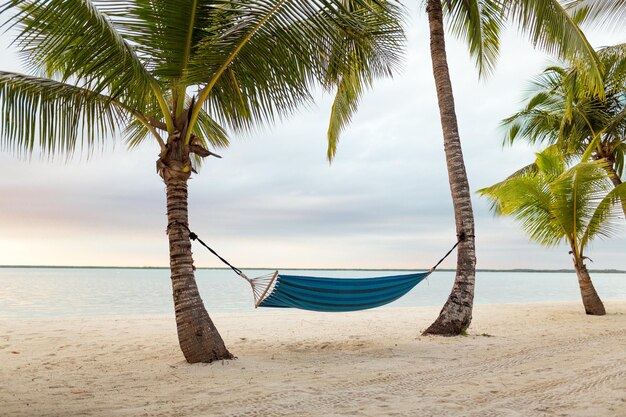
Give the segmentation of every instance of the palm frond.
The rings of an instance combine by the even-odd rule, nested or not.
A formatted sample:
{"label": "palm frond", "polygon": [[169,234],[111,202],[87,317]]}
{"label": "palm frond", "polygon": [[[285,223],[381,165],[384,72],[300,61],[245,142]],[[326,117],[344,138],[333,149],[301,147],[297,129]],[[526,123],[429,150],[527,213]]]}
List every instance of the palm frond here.
{"label": "palm frond", "polygon": [[[135,52],[133,46],[118,33],[107,15],[97,8],[96,4],[109,2],[94,2],[87,0],[10,0],[3,4],[3,13],[8,11],[11,16],[5,24],[17,28],[17,35],[14,41],[29,67],[65,82],[69,81],[97,93],[103,93],[135,109],[142,110],[146,97],[150,95],[152,78]],[[125,3],[115,2],[114,7],[122,7]]]}
{"label": "palm frond", "polygon": [[567,76],[565,69],[558,67],[549,67],[541,74],[532,80],[529,94],[526,99],[527,103],[521,111],[510,116],[502,121],[500,126],[506,130],[504,144],[511,144],[520,139],[524,139],[532,144],[544,142],[554,144],[559,140],[561,123],[564,117],[565,95],[562,90],[563,79]]}
{"label": "palm frond", "polygon": [[530,108],[517,113],[503,120],[500,125],[505,131],[504,144],[511,145],[518,140],[522,138],[533,144],[544,142],[549,144],[553,144],[557,142],[560,136],[560,127],[562,119],[560,114],[553,112],[548,109],[534,108]]}
{"label": "palm frond", "polygon": [[621,180],[624,181],[624,164],[626,157],[626,143],[622,142],[617,142],[612,149],[612,151],[614,158],[614,168],[618,176],[622,178]]}
{"label": "palm frond", "polygon": [[222,124],[226,124],[235,130],[247,130],[259,123],[273,122],[275,117],[291,113],[297,105],[311,99],[310,92],[316,78],[311,63],[316,53],[313,47],[315,38],[304,36],[309,30],[313,36],[325,31],[324,22],[320,23],[319,11],[311,2],[296,2],[287,0],[223,1],[214,2],[231,15],[224,27],[218,27],[212,37],[206,37],[198,46],[192,59],[200,65],[191,65],[188,76],[196,84],[203,85],[199,91],[196,107],[192,112],[191,121],[195,122],[202,106]]}
{"label": "palm frond", "polygon": [[356,70],[349,73],[344,73],[339,82],[332,107],[327,135],[328,144],[327,153],[327,157],[328,161],[332,161],[336,154],[340,134],[350,122],[358,107],[358,103],[363,93],[363,86],[360,75]]}
{"label": "palm frond", "polygon": [[193,128],[193,133],[201,140],[201,144],[206,147],[209,144],[216,148],[223,148],[228,147],[229,143],[228,135],[224,127],[215,120],[207,113],[203,110],[201,110],[196,123]]}
{"label": "palm frond", "polygon": [[580,240],[594,208],[610,188],[606,172],[602,165],[606,163],[600,161],[583,162],[572,167],[550,183],[550,187],[555,197],[554,213],[560,220],[566,232]]}
{"label": "palm frond", "polygon": [[607,174],[610,164],[604,160],[579,163],[568,169],[566,161],[561,154],[557,144],[537,154],[535,164],[526,167],[503,181],[478,191],[482,195],[489,199],[496,214],[512,216],[534,240],[545,246],[553,246],[564,240],[581,256],[589,240],[597,236],[610,236],[614,230],[614,220],[621,214],[615,209],[626,195],[625,183],[613,189]]}
{"label": "palm frond", "polygon": [[508,186],[510,180],[517,178],[528,176],[533,176],[537,174],[539,170],[537,163],[532,163],[518,170],[509,176],[504,180],[497,183],[491,186],[477,190],[477,193],[483,196],[490,196],[492,204],[490,208],[494,214],[503,215],[502,208],[498,198],[500,189]]}
{"label": "palm frond", "polygon": [[[192,127],[192,132],[196,137],[200,144],[206,148],[210,145],[217,148],[223,148],[229,145],[228,134],[224,128],[206,113],[203,109],[200,113],[197,123]],[[125,141],[129,148],[136,148],[148,138],[151,133],[146,124],[136,118],[127,124],[124,134]],[[148,114],[153,115],[147,118],[151,122],[152,126],[156,126],[158,129],[165,130],[166,126],[163,120],[158,119],[158,112],[159,110],[158,103],[153,102]],[[191,102],[191,97],[187,96],[184,105],[189,106]],[[194,164],[194,166],[199,166],[199,164]]]}
{"label": "palm frond", "polygon": [[586,72],[585,65],[579,61],[573,61],[568,68],[551,67],[533,81],[533,95],[529,97],[523,110],[503,120],[501,124],[506,130],[505,143],[511,143],[521,138],[533,144],[541,142],[559,145],[565,154],[582,154],[587,150],[591,152],[595,158],[607,157],[615,160],[617,165],[623,164],[618,155],[611,155],[615,146],[624,141],[626,129],[626,67],[625,47],[619,46],[604,48],[597,51],[606,70],[603,78],[605,89],[604,95],[600,96],[589,90],[584,77],[580,77],[581,72]]}
{"label": "palm frond", "polygon": [[[389,75],[399,61],[404,39],[402,28],[398,21],[400,7],[386,1],[368,0],[318,0],[307,2],[291,0],[260,0],[254,1],[227,1],[229,12],[239,14],[235,23],[212,38],[207,38],[199,45],[192,62],[202,63],[203,71],[189,70],[188,77],[195,83],[203,86],[199,93],[198,106],[203,105],[219,122],[236,130],[247,130],[261,122],[273,122],[275,118],[290,114],[300,104],[310,102],[312,86],[319,83],[329,89],[338,84],[344,74],[348,74],[356,68],[363,83],[373,78]],[[189,68],[201,68],[192,64]]]}
{"label": "palm frond", "polygon": [[473,0],[467,1],[449,0],[443,2],[443,9],[448,18],[448,23],[453,34],[468,43],[470,55],[474,57],[480,76],[487,75],[492,72],[499,56],[500,36],[506,22],[506,9],[501,1],[493,0]]}
{"label": "palm frond", "polygon": [[546,246],[553,246],[565,239],[565,234],[561,224],[553,216],[552,210],[553,200],[548,184],[543,176],[537,173],[527,173],[529,174],[511,178],[495,185],[478,191],[481,195],[489,198],[496,215],[510,215],[521,223],[522,228],[528,233],[531,238]]}
{"label": "palm frond", "polygon": [[606,29],[610,30],[615,29],[622,29],[626,23],[626,0],[604,0],[600,1],[594,0],[568,0],[565,4],[572,14],[580,16],[580,23],[596,27],[601,26]]}
{"label": "palm frond", "polygon": [[129,149],[133,149],[138,147],[149,137],[151,132],[146,125],[137,119],[133,119],[125,126],[124,133],[124,140]]}
{"label": "palm frond", "polygon": [[124,125],[130,116],[126,110],[110,97],[75,86],[54,80],[7,72],[0,72],[0,112],[2,119],[1,142],[2,148],[21,153],[31,153],[37,142],[44,154],[53,155],[64,153],[71,156],[79,144],[88,151],[92,150],[96,144],[112,138],[118,127]]}
{"label": "palm frond", "polygon": [[619,208],[622,201],[626,201],[626,184],[621,184],[611,190],[599,203],[590,217],[587,223],[586,228],[582,236],[580,246],[582,251],[593,238],[598,237],[608,238],[614,235],[618,230],[617,220],[623,220],[622,216],[623,212]]}
{"label": "palm frond", "polygon": [[551,146],[541,152],[536,154],[536,158],[535,163],[538,168],[538,170],[548,183],[553,181],[564,173],[566,169],[566,161],[559,148],[555,146]]}
{"label": "palm frond", "polygon": [[[0,11],[18,31],[16,43],[33,69],[47,74],[54,81],[100,97],[109,97],[115,111],[127,111],[139,119],[126,125],[126,140],[130,147],[136,146],[152,133],[164,150],[164,142],[157,130],[185,131],[187,143],[193,136],[214,146],[227,146],[228,139],[225,127],[240,132],[290,114],[301,104],[312,101],[311,91],[318,86],[330,90],[340,86],[339,96],[352,103],[336,113],[333,123],[337,138],[355,110],[360,93],[379,77],[390,76],[399,64],[405,40],[400,16],[404,9],[394,1],[374,0],[169,0],[9,0],[4,3]],[[182,116],[194,88],[196,101],[188,118]],[[351,83],[353,95],[344,94]],[[64,139],[48,137],[50,143]]]}
{"label": "palm frond", "polygon": [[595,51],[566,8],[557,0],[511,0],[509,11],[510,16],[522,32],[527,34],[534,45],[561,59],[579,59],[587,62],[587,71],[581,77],[585,76],[586,84],[590,86],[596,94],[604,94],[602,79],[603,68]]}
{"label": "palm frond", "polygon": [[207,0],[129,0],[122,2],[123,8],[116,2],[99,1],[100,10],[105,10],[114,28],[134,45],[138,54],[145,62],[147,67],[165,88],[172,91],[172,97],[174,101],[176,117],[180,117],[184,106],[187,87],[194,84],[186,78],[190,71],[210,72],[211,68],[204,63],[194,62],[192,58],[196,54],[200,44],[215,37],[218,32],[227,30],[228,26],[233,24],[236,18],[224,3]]}
{"label": "palm frond", "polygon": [[399,22],[401,9],[395,9],[387,5],[382,6],[372,1],[371,8],[364,8],[355,1],[346,2],[348,10],[359,17],[369,27],[368,32],[355,33],[347,30],[338,31],[322,61],[324,65],[324,84],[328,90],[336,88],[327,134],[328,145],[327,157],[330,162],[335,156],[340,135],[345,129],[358,109],[359,102],[366,89],[369,89],[378,77],[391,77],[400,60],[399,53],[404,44],[404,36]]}
{"label": "palm frond", "polygon": [[[250,40],[247,48],[241,50],[237,57],[226,70],[224,75],[217,79],[207,98],[205,105],[206,110],[221,123],[236,131],[247,131],[260,123],[273,123],[276,117],[286,116],[295,110],[299,104],[313,101],[310,92],[315,84],[309,65],[301,60],[292,50],[281,48],[277,39],[273,36],[264,37],[259,35]],[[192,75],[198,82],[209,81],[213,74],[209,72],[205,75],[199,73]],[[193,59],[202,59],[202,54]],[[311,49],[310,54],[316,53]]]}

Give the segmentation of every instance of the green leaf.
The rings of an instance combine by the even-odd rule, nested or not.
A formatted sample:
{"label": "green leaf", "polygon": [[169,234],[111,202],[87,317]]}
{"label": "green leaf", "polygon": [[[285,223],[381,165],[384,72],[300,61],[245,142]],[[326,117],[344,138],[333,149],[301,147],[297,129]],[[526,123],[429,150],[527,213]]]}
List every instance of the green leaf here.
{"label": "green leaf", "polygon": [[537,155],[535,165],[531,165],[493,186],[481,189],[477,192],[489,199],[496,214],[513,216],[532,239],[545,246],[553,246],[564,240],[581,255],[590,240],[598,236],[610,236],[615,230],[615,220],[619,218],[621,213],[617,209],[624,198],[626,191],[622,185],[613,188],[608,178],[607,169],[611,166],[605,161],[582,162],[566,170],[565,160],[560,156],[556,147],[552,147]]}
{"label": "green leaf", "polygon": [[338,85],[337,92],[332,107],[328,131],[327,134],[328,141],[327,158],[331,162],[336,154],[340,134],[347,126],[350,123],[352,116],[356,111],[358,107],[358,103],[362,95],[362,91],[363,85],[358,73],[355,71],[351,73],[344,73]]}
{"label": "green leaf", "polygon": [[571,10],[572,13],[580,16],[580,23],[596,27],[600,26],[606,30],[618,30],[623,29],[626,24],[626,0],[568,0],[566,7]]}
{"label": "green leaf", "polygon": [[[302,2],[298,1],[228,1],[227,12],[237,15],[236,24],[229,26],[228,30],[216,30],[216,37],[207,37],[200,44],[192,61],[204,64],[203,71],[189,70],[189,79],[199,84],[206,83],[200,92],[198,102],[221,123],[239,131],[248,130],[261,122],[271,123],[278,117],[289,115],[298,105],[312,101],[310,91],[319,83],[329,90],[340,84],[344,74],[358,74],[364,85],[373,78],[389,76],[399,61],[404,44],[404,34],[398,19],[401,9],[389,2],[367,0]],[[201,68],[194,64],[190,68]]]}
{"label": "green leaf", "polygon": [[626,184],[621,184],[614,188],[602,199],[589,219],[584,233],[581,239],[581,252],[593,238],[598,237],[608,238],[614,236],[618,231],[618,222],[623,220],[623,213],[619,208],[623,201],[626,201]]}
{"label": "green leaf", "polygon": [[511,0],[509,4],[510,16],[522,32],[527,34],[534,45],[561,59],[580,59],[588,63],[587,70],[584,74],[587,83],[596,94],[603,94],[602,76],[603,68],[593,48],[566,9],[558,0]]}
{"label": "green leaf", "polygon": [[[152,77],[146,69],[131,45],[118,32],[107,15],[95,5],[108,2],[93,2],[86,0],[12,0],[4,4],[3,14],[10,13],[9,19],[5,24],[13,26],[18,30],[14,41],[28,65],[32,69],[95,92],[105,94],[135,109],[142,109],[146,98],[151,92]],[[121,7],[119,3],[115,1],[115,7]]]}
{"label": "green leaf", "polygon": [[[164,150],[165,144],[157,130],[166,131],[169,137],[177,130],[185,133],[187,142],[192,135],[212,146],[227,146],[228,138],[225,128],[241,132],[289,115],[300,105],[312,102],[311,91],[321,86],[329,91],[353,78],[364,88],[375,78],[389,76],[399,63],[404,44],[404,33],[399,17],[404,9],[396,3],[383,0],[127,0],[114,1],[93,0],[12,0],[5,3],[0,12],[18,30],[16,43],[33,70],[45,72],[51,79],[111,99],[117,109],[135,117],[137,121],[125,120],[126,141],[131,147],[139,145],[151,132]],[[64,143],[66,131],[56,131],[45,138],[46,143]],[[27,106],[21,111],[33,113],[28,116],[33,123],[46,124],[31,107]],[[35,137],[26,135],[31,146]]]}
{"label": "green leaf", "polygon": [[54,155],[61,153],[72,155],[79,144],[88,151],[92,150],[97,143],[110,140],[120,126],[125,124],[130,116],[121,105],[110,97],[58,81],[19,74],[0,71],[0,114],[2,114],[2,129],[0,133],[2,147],[20,153],[31,153],[37,143],[45,154]]}
{"label": "green leaf", "polygon": [[517,140],[525,140],[532,144],[539,143],[557,144],[565,155],[583,155],[583,159],[592,158],[606,158],[614,162],[614,168],[623,166],[623,154],[615,151],[626,140],[626,101],[623,96],[626,89],[626,45],[617,46],[600,49],[598,54],[605,69],[603,77],[604,87],[604,94],[598,95],[588,85],[585,77],[580,75],[586,71],[584,61],[572,61],[567,68],[551,67],[533,81],[533,93],[521,111],[505,119],[501,124],[507,131],[504,141],[510,143]]}
{"label": "green leaf", "polygon": [[473,0],[467,1],[449,0],[443,2],[443,9],[447,16],[451,32],[468,43],[470,55],[474,57],[480,75],[489,75],[493,70],[499,55],[500,41],[500,35],[505,26],[507,15],[503,2],[495,0]]}

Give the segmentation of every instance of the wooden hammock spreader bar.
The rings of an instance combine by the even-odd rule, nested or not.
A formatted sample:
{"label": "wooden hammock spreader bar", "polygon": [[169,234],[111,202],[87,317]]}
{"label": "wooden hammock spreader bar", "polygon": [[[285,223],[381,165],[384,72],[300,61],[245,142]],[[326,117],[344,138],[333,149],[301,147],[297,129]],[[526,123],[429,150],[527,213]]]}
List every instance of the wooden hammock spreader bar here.
{"label": "wooden hammock spreader bar", "polygon": [[276,279],[278,275],[278,271],[275,271],[269,283],[255,304],[255,308],[258,308],[260,304],[264,299],[264,298],[268,291],[269,290]]}

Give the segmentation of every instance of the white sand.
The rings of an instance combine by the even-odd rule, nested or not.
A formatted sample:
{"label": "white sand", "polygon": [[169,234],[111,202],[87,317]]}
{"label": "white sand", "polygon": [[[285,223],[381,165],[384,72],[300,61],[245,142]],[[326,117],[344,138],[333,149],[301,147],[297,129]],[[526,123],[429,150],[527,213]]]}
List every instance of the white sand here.
{"label": "white sand", "polygon": [[580,303],[485,306],[476,306],[469,337],[420,337],[418,333],[436,317],[439,308],[382,309],[348,314],[331,314],[268,310],[247,314],[214,315],[214,319],[229,347],[240,359],[223,363],[187,365],[179,351],[173,317],[135,317],[28,320],[0,320],[0,415],[5,416],[324,416],[626,416],[626,302],[607,302],[607,317],[584,316]]}

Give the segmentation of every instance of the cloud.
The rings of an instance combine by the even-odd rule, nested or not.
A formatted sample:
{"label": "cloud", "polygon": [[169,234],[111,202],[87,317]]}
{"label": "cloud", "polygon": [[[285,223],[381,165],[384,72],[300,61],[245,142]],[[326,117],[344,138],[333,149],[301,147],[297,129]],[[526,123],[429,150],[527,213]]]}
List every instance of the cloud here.
{"label": "cloud", "polygon": [[[365,96],[358,113],[342,137],[335,162],[327,164],[325,137],[332,98],[319,93],[316,104],[295,114],[287,120],[242,137],[234,137],[230,148],[218,151],[224,159],[209,159],[190,183],[190,223],[194,231],[236,265],[268,267],[429,268],[453,245],[456,238],[440,125],[428,48],[426,21],[421,15],[411,27],[409,51],[402,75],[378,82]],[[78,158],[69,163],[19,160],[4,152],[0,156],[3,175],[0,182],[0,264],[23,264],[164,266],[168,265],[164,185],[154,171],[158,148],[151,143],[129,153],[119,141],[88,161]],[[517,110],[528,80],[547,64],[546,56],[532,50],[529,44],[510,33],[505,38],[499,67],[491,78],[480,81],[462,43],[448,39],[451,71],[464,154],[472,191],[496,182],[533,159],[534,148],[521,145],[503,148],[499,121]],[[510,219],[494,218],[489,212],[487,202],[473,195],[477,234],[478,266],[484,268],[570,268],[566,247],[548,251],[529,241]],[[597,268],[626,268],[624,237],[594,244],[591,255]],[[194,249],[198,266],[222,266],[199,246]],[[5,53],[0,68],[13,69],[19,66],[15,59]],[[453,256],[442,267],[455,267]]]}

